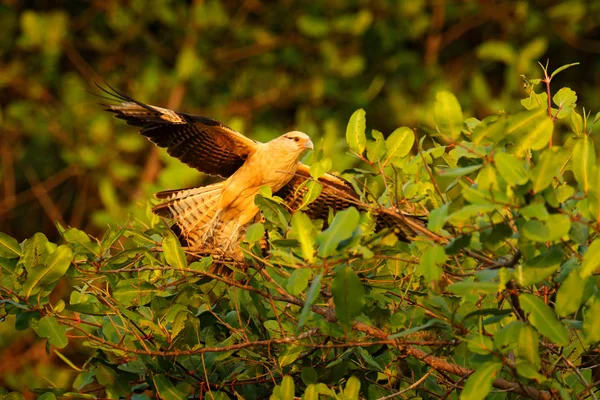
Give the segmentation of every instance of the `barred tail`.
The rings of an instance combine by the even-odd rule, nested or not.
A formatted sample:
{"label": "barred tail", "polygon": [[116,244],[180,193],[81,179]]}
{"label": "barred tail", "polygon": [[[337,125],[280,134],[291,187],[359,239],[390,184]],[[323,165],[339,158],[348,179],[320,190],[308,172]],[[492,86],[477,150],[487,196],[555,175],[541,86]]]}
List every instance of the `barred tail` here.
{"label": "barred tail", "polygon": [[212,185],[190,189],[164,191],[156,194],[156,198],[167,200],[151,209],[156,214],[170,219],[175,222],[174,229],[182,241],[190,247],[196,248],[202,245],[201,240],[206,237],[208,232],[211,230],[216,219],[218,204],[218,200],[222,192],[223,182]]}

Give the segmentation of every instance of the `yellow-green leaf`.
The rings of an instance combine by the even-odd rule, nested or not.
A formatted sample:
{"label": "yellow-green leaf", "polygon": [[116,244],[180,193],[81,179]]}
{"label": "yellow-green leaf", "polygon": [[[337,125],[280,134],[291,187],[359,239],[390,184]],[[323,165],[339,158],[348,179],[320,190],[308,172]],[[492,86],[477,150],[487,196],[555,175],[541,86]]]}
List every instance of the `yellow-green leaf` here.
{"label": "yellow-green leaf", "polygon": [[354,151],[359,154],[362,154],[366,147],[366,136],[365,132],[366,126],[366,114],[363,109],[359,109],[353,113],[348,123],[346,131],[346,139],[350,149]]}
{"label": "yellow-green leaf", "polygon": [[436,100],[434,108],[434,117],[439,131],[443,134],[448,135],[455,140],[459,138],[461,134],[463,119],[462,109],[456,97],[451,92],[445,91],[441,91],[436,94]]}
{"label": "yellow-green leaf", "polygon": [[491,390],[493,382],[497,373],[502,369],[502,363],[496,362],[487,362],[477,368],[475,372],[467,379],[463,390],[460,395],[460,400],[483,400]]}
{"label": "yellow-green leaf", "polygon": [[175,268],[182,269],[187,268],[187,261],[186,256],[180,244],[178,239],[172,231],[168,231],[162,243],[162,247],[165,260],[170,266]]}
{"label": "yellow-green leaf", "polygon": [[593,141],[587,136],[585,136],[577,141],[573,148],[572,157],[572,164],[574,176],[580,187],[586,194],[590,188],[590,181],[596,165],[596,155]]}
{"label": "yellow-green leaf", "polygon": [[521,306],[528,316],[530,322],[540,333],[555,343],[561,346],[565,346],[569,344],[569,331],[558,319],[553,310],[540,299],[533,295],[529,294],[521,294],[519,297]]}

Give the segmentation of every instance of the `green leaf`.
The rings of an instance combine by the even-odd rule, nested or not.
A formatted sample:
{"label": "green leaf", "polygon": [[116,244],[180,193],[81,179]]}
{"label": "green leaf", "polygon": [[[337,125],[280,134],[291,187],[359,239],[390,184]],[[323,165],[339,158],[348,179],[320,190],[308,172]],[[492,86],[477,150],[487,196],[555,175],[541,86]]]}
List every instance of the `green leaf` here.
{"label": "green leaf", "polygon": [[436,100],[434,108],[434,117],[439,131],[443,134],[449,135],[452,139],[456,140],[460,137],[463,123],[463,114],[459,103],[455,96],[451,92],[445,91],[441,91],[436,94]]}
{"label": "green leaf", "polygon": [[542,152],[537,164],[531,173],[532,179],[532,189],[534,193],[538,193],[542,191],[552,183],[554,179],[554,177],[561,176],[560,169],[564,160],[564,154],[559,147],[556,147],[546,149]]}
{"label": "green leaf", "polygon": [[311,384],[307,386],[305,391],[302,397],[302,400],[319,400],[319,394],[317,390],[317,385],[313,384]]}
{"label": "green leaf", "polygon": [[575,92],[571,89],[567,87],[563,87],[553,96],[553,101],[555,105],[559,107],[566,108],[574,104],[577,100],[577,96]]}
{"label": "green leaf", "polygon": [[245,238],[246,241],[250,243],[254,243],[258,241],[264,237],[265,233],[265,228],[263,224],[261,223],[255,223],[251,225],[250,225],[246,231]]}
{"label": "green leaf", "polygon": [[20,260],[28,272],[32,271],[34,267],[35,267],[46,262],[49,252],[49,242],[46,236],[42,233],[35,233],[34,236],[24,242],[23,247],[22,259]]}
{"label": "green leaf", "polygon": [[472,205],[468,205],[463,207],[449,216],[448,219],[454,222],[461,222],[466,221],[470,219],[476,215],[487,213],[502,207],[499,205],[492,204],[486,205],[474,204]]}
{"label": "green leaf", "polygon": [[386,141],[383,136],[381,132],[376,130],[372,130],[372,135],[375,140],[371,141],[368,141],[367,146],[367,156],[370,162],[376,163],[384,157],[386,153]]}
{"label": "green leaf", "polygon": [[475,334],[468,340],[467,345],[468,349],[473,353],[477,354],[484,355],[490,354],[493,350],[493,344],[492,340],[488,337],[481,334]]}
{"label": "green leaf", "polygon": [[545,224],[550,233],[547,237],[547,241],[551,241],[558,240],[568,234],[571,227],[571,222],[570,217],[564,214],[551,214],[545,222]]}
{"label": "green leaf", "polygon": [[557,240],[568,234],[571,226],[570,218],[566,215],[562,214],[553,214],[548,216],[545,221],[531,220],[526,222],[522,228],[522,232],[525,237],[531,240],[539,242],[547,242]]}
{"label": "green leaf", "polygon": [[162,399],[167,400],[183,400],[187,399],[187,395],[179,391],[171,382],[166,376],[162,375],[153,376],[154,383],[157,393]]}
{"label": "green leaf", "polygon": [[0,257],[5,258],[10,258],[8,259],[16,258],[20,257],[22,252],[20,247],[18,243],[15,239],[8,235],[0,232]]}
{"label": "green leaf", "polygon": [[591,244],[588,248],[584,256],[580,273],[582,277],[587,277],[591,275],[597,271],[600,266],[600,238],[596,238]]}
{"label": "green leaf", "polygon": [[23,286],[23,290],[27,299],[29,298],[34,288],[44,285],[56,282],[58,280],[65,274],[73,258],[73,252],[69,245],[59,245],[56,251],[48,256],[45,263],[41,264],[34,268],[28,273],[26,282]]}
{"label": "green leaf", "polygon": [[188,46],[183,47],[179,52],[177,59],[175,68],[177,75],[177,77],[183,80],[187,80],[193,76],[193,74],[198,73],[202,66],[202,61],[199,57],[194,46]]}
{"label": "green leaf", "polygon": [[295,387],[293,378],[291,376],[287,375],[285,375],[281,383],[281,387],[280,392],[281,396],[281,400],[294,400],[295,391]]}
{"label": "green leaf", "polygon": [[511,44],[508,42],[497,40],[489,40],[480,45],[476,50],[477,55],[480,59],[485,60],[496,61],[504,63],[508,65],[512,64],[517,56]]}
{"label": "green leaf", "polygon": [[476,127],[473,133],[473,144],[477,145],[482,144],[490,143],[494,144],[498,142],[503,139],[506,134],[507,117],[504,114],[496,119],[490,120],[486,119],[480,124]]}
{"label": "green leaf", "polygon": [[467,379],[463,390],[460,395],[460,400],[481,400],[486,398],[487,394],[491,391],[493,382],[497,374],[502,369],[502,363],[496,362],[488,362],[476,368],[478,369]]}
{"label": "green leaf", "polygon": [[366,114],[363,109],[359,109],[354,112],[351,117],[348,123],[346,131],[346,140],[351,150],[352,150],[359,154],[362,154],[366,147],[366,136],[365,132],[366,126]]}
{"label": "green leaf", "polygon": [[516,357],[526,361],[540,369],[541,363],[539,348],[539,335],[534,329],[527,325],[521,323],[518,325],[518,336],[515,342],[517,345],[515,352]]}
{"label": "green leaf", "polygon": [[427,225],[428,229],[435,233],[439,233],[444,226],[448,215],[449,203],[447,203],[436,209],[430,211],[428,218]]}
{"label": "green leaf", "polygon": [[547,94],[544,92],[538,94],[531,92],[530,96],[520,101],[524,108],[528,110],[534,110],[540,108],[547,109]]}
{"label": "green leaf", "polygon": [[315,238],[316,232],[311,220],[307,215],[302,212],[297,212],[292,215],[291,225],[297,239],[300,242],[303,258],[312,263],[314,259],[314,249],[316,240]]}
{"label": "green leaf", "polygon": [[187,259],[185,254],[180,244],[178,239],[172,231],[168,231],[162,242],[162,248],[166,263],[172,267],[179,269],[183,269],[187,268]]}
{"label": "green leaf", "polygon": [[56,318],[49,316],[45,316],[39,320],[38,324],[35,330],[38,335],[43,338],[48,338],[49,343],[54,346],[58,348],[62,348],[66,347],[68,343],[68,339],[66,335],[66,327],[59,324]]}
{"label": "green leaf", "polygon": [[288,292],[293,295],[298,295],[304,291],[308,285],[309,280],[312,275],[312,269],[308,268],[298,268],[294,270],[288,280],[286,286]]}
{"label": "green leaf", "polygon": [[570,122],[571,128],[574,133],[579,136],[583,134],[583,119],[581,115],[574,110],[571,113],[570,118]]}
{"label": "green leaf", "polygon": [[585,136],[578,140],[573,148],[572,155],[572,167],[575,178],[578,183],[580,188],[587,194],[590,188],[590,181],[596,166],[596,155],[593,141],[587,136]]}
{"label": "green leaf", "polygon": [[337,213],[331,224],[326,230],[319,234],[316,241],[319,245],[319,249],[318,253],[320,257],[328,257],[334,254],[340,242],[350,238],[355,230],[358,226],[360,219],[360,214],[353,206]]}
{"label": "green leaf", "polygon": [[322,191],[322,184],[317,181],[310,180],[306,182],[307,189],[304,195],[302,203],[298,209],[303,210],[307,207],[318,198]]}
{"label": "green leaf", "polygon": [[520,157],[525,156],[528,150],[539,150],[547,146],[552,136],[554,125],[551,119],[544,115],[545,116],[538,117],[534,119],[528,124],[526,129],[518,134],[515,145],[513,149],[515,156]]}
{"label": "green leaf", "polygon": [[555,343],[561,346],[567,346],[569,343],[569,331],[557,318],[555,314],[549,306],[545,304],[542,300],[531,294],[521,294],[519,297],[522,309],[528,314],[529,321],[540,333]]}
{"label": "green leaf", "polygon": [[284,347],[280,353],[278,358],[279,366],[283,367],[292,363],[297,360],[304,350],[303,346],[293,345],[289,345]]}
{"label": "green leaf", "polygon": [[116,285],[113,291],[113,296],[115,300],[123,306],[138,305],[144,305],[150,302],[154,296],[155,296],[163,291],[148,282],[143,282],[136,278],[132,278],[119,281]]}
{"label": "green leaf", "polygon": [[591,279],[581,277],[578,270],[573,270],[559,287],[556,298],[556,312],[559,316],[564,317],[577,311],[583,302],[586,291],[585,289],[587,282]]}
{"label": "green leaf", "polygon": [[439,245],[435,245],[426,249],[420,259],[420,262],[416,272],[420,275],[424,277],[426,282],[438,281],[441,277],[443,272],[442,267],[445,262],[447,257],[443,247]]}
{"label": "green leaf", "polygon": [[349,326],[354,318],[362,313],[365,303],[365,290],[363,285],[355,271],[350,266],[346,266],[337,270],[331,289],[335,306],[335,311],[339,322],[345,326]]}
{"label": "green leaf", "polygon": [[361,384],[359,379],[353,376],[348,379],[345,385],[343,395],[344,400],[358,400],[360,388]]}
{"label": "green leaf", "polygon": [[572,63],[564,65],[558,68],[552,73],[550,77],[551,79],[557,74],[566,69],[580,64],[579,62],[575,62],[577,63]]}
{"label": "green leaf", "polygon": [[502,152],[495,153],[494,161],[501,176],[511,185],[523,185],[529,180],[528,173],[523,164],[523,160],[518,160],[514,155]]}
{"label": "green leaf", "polygon": [[324,274],[321,272],[314,278],[308,291],[306,295],[306,299],[299,317],[297,330],[299,330],[307,321],[311,311],[312,305],[317,298],[321,287],[321,280]]}
{"label": "green leaf", "polygon": [[584,312],[583,331],[584,341],[586,344],[590,344],[600,342],[600,318],[597,316],[600,315],[600,299],[596,298],[589,304],[588,308]]}
{"label": "green leaf", "polygon": [[299,16],[296,20],[296,25],[299,31],[303,34],[309,37],[315,38],[319,38],[327,36],[329,29],[329,24],[327,19],[319,16],[308,14],[304,14]]}
{"label": "green leaf", "polygon": [[63,238],[69,243],[75,244],[79,245],[89,253],[96,255],[99,255],[99,247],[98,243],[93,243],[89,236],[84,232],[78,229],[74,228],[70,228],[62,233]]}
{"label": "green leaf", "polygon": [[281,228],[287,228],[291,217],[290,213],[281,206],[271,199],[258,195],[255,198],[255,203],[259,208],[267,220],[273,223],[277,226]]}
{"label": "green leaf", "polygon": [[476,164],[478,165],[473,165],[465,167],[451,168],[437,168],[436,171],[439,176],[444,177],[459,177],[470,174],[482,168],[484,164]]}
{"label": "green leaf", "polygon": [[389,162],[395,158],[402,158],[408,155],[414,143],[415,139],[414,133],[409,127],[400,127],[392,132],[385,142],[386,152],[386,156],[381,166],[386,166]]}

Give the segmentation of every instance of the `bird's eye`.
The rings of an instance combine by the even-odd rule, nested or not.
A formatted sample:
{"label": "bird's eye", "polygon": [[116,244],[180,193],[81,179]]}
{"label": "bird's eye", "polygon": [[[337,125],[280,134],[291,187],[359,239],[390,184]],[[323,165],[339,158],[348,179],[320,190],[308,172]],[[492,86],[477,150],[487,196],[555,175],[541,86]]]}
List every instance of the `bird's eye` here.
{"label": "bird's eye", "polygon": [[300,140],[298,139],[300,138],[296,137],[295,136],[294,141],[298,142]]}

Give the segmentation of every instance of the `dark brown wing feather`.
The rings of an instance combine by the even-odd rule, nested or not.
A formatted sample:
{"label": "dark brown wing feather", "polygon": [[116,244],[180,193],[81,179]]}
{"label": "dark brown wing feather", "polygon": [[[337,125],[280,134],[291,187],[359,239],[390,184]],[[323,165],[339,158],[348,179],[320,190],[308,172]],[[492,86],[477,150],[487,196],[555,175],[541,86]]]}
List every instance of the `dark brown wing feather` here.
{"label": "dark brown wing feather", "polygon": [[153,106],[140,102],[113,88],[108,89],[100,87],[111,99],[119,102],[119,104],[103,104],[107,111],[114,113],[116,117],[124,120],[130,125],[141,127],[140,133],[148,138],[159,147],[166,148],[168,153],[188,165],[202,172],[213,175],[218,175],[225,178],[231,176],[245,161],[249,154],[256,150],[257,143],[217,121],[207,118],[188,114]]}
{"label": "dark brown wing feather", "polygon": [[[309,204],[307,208],[303,210],[308,216],[314,219],[327,219],[330,207],[337,211],[353,206],[363,210],[369,209],[376,218],[377,231],[389,227],[395,232],[400,240],[409,241],[413,237],[426,234],[424,218],[403,213],[399,210],[380,208],[373,209],[361,201],[359,196],[350,183],[343,179],[330,174],[326,174],[318,180],[322,185],[322,192],[313,203]],[[292,210],[296,210],[302,205],[307,188],[306,181],[311,179],[309,167],[301,164],[296,174],[289,183],[275,194],[281,197]]]}
{"label": "dark brown wing feather", "polygon": [[[303,210],[308,216],[314,219],[327,219],[330,208],[337,210],[344,209],[356,204],[360,199],[350,183],[340,178],[329,174],[326,174],[318,180],[322,185],[322,189],[321,193],[313,203],[309,204],[307,208]],[[309,169],[306,165],[301,164],[295,175],[286,186],[276,193],[277,196],[281,197],[292,210],[296,210],[303,204],[304,196],[308,189],[306,185],[306,181],[311,179]]]}

